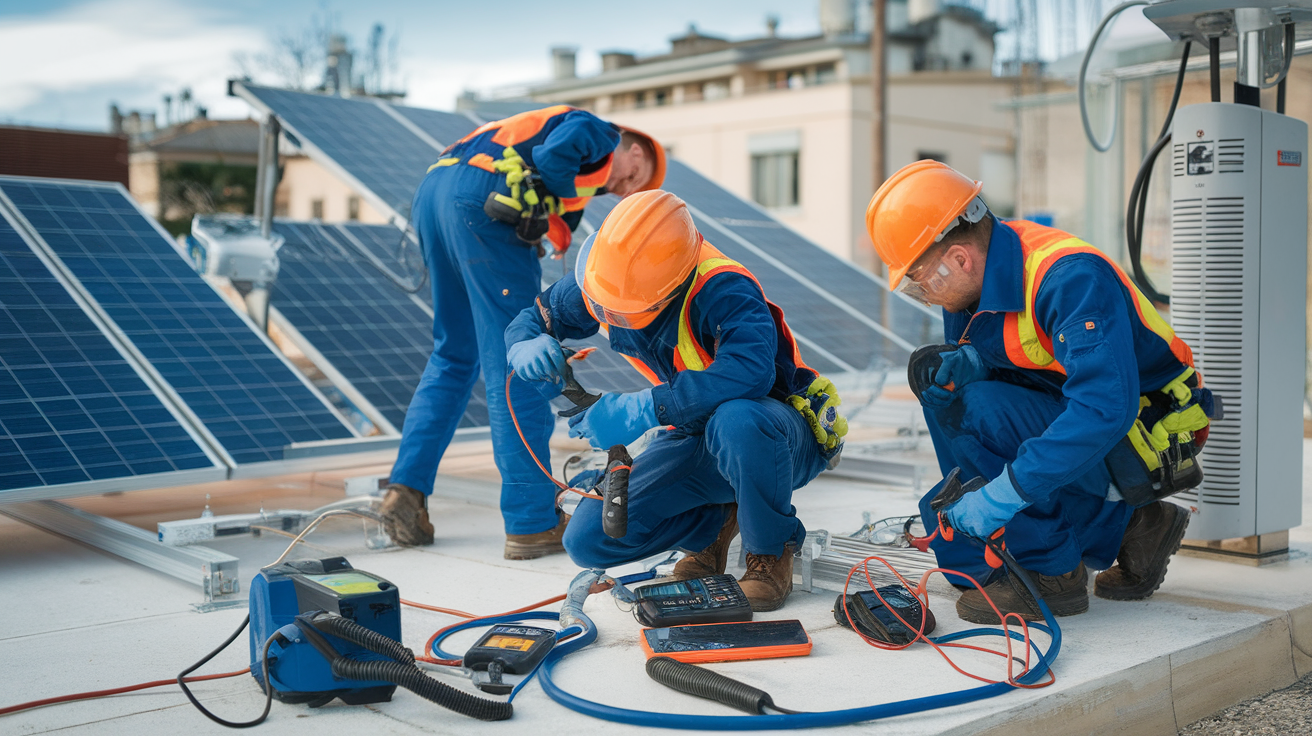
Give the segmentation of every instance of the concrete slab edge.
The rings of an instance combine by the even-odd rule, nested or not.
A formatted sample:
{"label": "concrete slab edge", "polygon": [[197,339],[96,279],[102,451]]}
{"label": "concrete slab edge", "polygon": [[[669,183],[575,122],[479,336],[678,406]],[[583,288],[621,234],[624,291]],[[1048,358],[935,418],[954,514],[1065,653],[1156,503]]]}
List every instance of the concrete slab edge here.
{"label": "concrete slab edge", "polygon": [[1240,702],[1289,686],[1312,669],[1312,603],[1215,639],[1183,649],[1036,700],[1021,707],[977,719],[944,734],[992,736],[1018,736],[1075,733],[1105,736],[1116,734],[1156,734],[1175,736],[1179,729]]}

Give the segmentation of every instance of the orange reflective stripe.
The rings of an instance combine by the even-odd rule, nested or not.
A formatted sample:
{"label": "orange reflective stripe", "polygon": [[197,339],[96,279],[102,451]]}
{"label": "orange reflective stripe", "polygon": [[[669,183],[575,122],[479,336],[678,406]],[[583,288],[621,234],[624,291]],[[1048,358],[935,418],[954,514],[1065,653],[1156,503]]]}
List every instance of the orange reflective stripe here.
{"label": "orange reflective stripe", "polygon": [[[714,359],[699,342],[691,324],[690,306],[693,298],[713,276],[727,272],[738,273],[751,279],[764,294],[764,290],[754,275],[740,264],[727,258],[710,243],[703,241],[697,275],[684,300],[680,316],[677,345],[673,360],[676,370],[704,370],[712,364]],[[782,337],[790,345],[794,366],[816,373],[802,360],[797,343],[786,323],[783,310],[767,298],[766,303]]]}
{"label": "orange reflective stripe", "polygon": [[583,196],[584,197],[562,198],[559,200],[564,212],[570,212],[583,210],[588,203],[589,197]]}
{"label": "orange reflective stripe", "polygon": [[498,129],[491,139],[494,143],[504,146],[514,146],[532,137],[541,131],[547,121],[556,116],[575,109],[567,105],[558,105],[518,114],[502,120],[493,125]]}
{"label": "orange reflective stripe", "polygon": [[609,178],[613,162],[613,154],[607,154],[603,164],[597,170],[585,174],[581,173],[575,177],[574,183],[576,190],[583,189],[590,189],[594,190],[605,185]]}
{"label": "orange reflective stripe", "polygon": [[1110,265],[1123,285],[1134,298],[1136,311],[1141,323],[1168,344],[1173,355],[1185,365],[1193,367],[1192,350],[1175,333],[1124,271],[1102,251],[1062,231],[1024,221],[1006,222],[1020,237],[1024,257],[1025,309],[1018,313],[1007,313],[1004,325],[1004,346],[1009,360],[1019,368],[1049,370],[1065,374],[1065,370],[1054,357],[1051,338],[1033,318],[1037,295],[1048,270],[1062,257],[1079,253],[1095,254]]}
{"label": "orange reflective stripe", "polygon": [[663,382],[657,376],[653,369],[644,362],[632,356],[622,354],[626,361],[630,363],[635,369],[654,385],[659,385]]}
{"label": "orange reflective stripe", "polygon": [[494,166],[494,159],[486,153],[478,153],[470,158],[467,162],[469,165],[474,166],[492,173],[496,173]]}

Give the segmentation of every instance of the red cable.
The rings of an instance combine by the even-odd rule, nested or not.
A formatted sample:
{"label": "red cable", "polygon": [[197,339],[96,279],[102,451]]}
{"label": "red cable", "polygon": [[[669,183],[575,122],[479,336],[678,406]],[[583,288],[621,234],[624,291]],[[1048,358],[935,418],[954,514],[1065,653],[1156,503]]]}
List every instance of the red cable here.
{"label": "red cable", "polygon": [[[1027,685],[1019,682],[1018,678],[1029,672],[1031,648],[1028,624],[1018,613],[1012,612],[1003,615],[981,585],[970,576],[960,572],[936,567],[925,572],[918,585],[913,585],[885,559],[872,555],[851,568],[845,582],[843,602],[843,612],[852,628],[867,644],[884,650],[899,650],[907,648],[917,641],[924,641],[936,650],[953,669],[962,674],[985,683],[994,684],[998,682],[966,671],[957,665],[942,649],[949,647],[977,651],[1006,657],[1008,661],[1006,682],[1014,687],[1031,689],[1045,687],[1054,683],[1056,679],[1054,671],[1048,670],[1049,679],[1045,682]],[[919,627],[913,627],[891,606],[882,597],[870,576],[868,565],[871,559],[883,563],[910,593],[914,594],[925,610],[929,610],[927,584],[930,575],[936,572],[957,575],[970,581],[981,593],[1001,622],[1007,649],[1005,653],[973,645],[954,643],[938,644],[927,637],[923,631],[928,618],[922,615]],[[847,608],[847,592],[852,576],[862,568],[868,584],[876,596],[895,617],[908,629],[916,629],[917,637],[905,645],[895,645],[874,639],[866,635],[857,628]],[[1014,670],[1015,664],[1019,658],[1014,655],[1008,620],[1013,618],[1017,620],[1023,635],[1025,649],[1024,668],[1018,675]]]}
{"label": "red cable", "polygon": [[[103,690],[86,692],[32,701],[0,709],[0,716],[42,706],[109,696],[162,686],[177,684],[177,678],[165,679],[125,687]],[[187,677],[184,681],[188,683],[227,678],[249,673],[249,667],[241,670],[225,673]]]}
{"label": "red cable", "polygon": [[[516,373],[513,369],[507,374],[505,390],[507,407],[515,427],[524,446],[539,468],[562,492],[572,492],[584,497],[596,500],[605,500],[600,496],[584,492],[569,486],[556,479],[552,473],[546,468],[536,455],[526,439],[518,422],[510,396],[511,381]],[[559,493],[556,499],[559,503]]]}

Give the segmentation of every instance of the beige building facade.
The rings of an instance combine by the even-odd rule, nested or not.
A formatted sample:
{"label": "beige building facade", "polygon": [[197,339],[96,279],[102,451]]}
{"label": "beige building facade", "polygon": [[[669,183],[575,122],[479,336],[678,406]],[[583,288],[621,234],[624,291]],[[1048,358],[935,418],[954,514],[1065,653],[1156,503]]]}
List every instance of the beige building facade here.
{"label": "beige building facade", "polygon": [[343,222],[356,221],[368,224],[386,224],[388,219],[371,206],[347,185],[319,164],[303,154],[296,153],[281,156],[282,172],[275,194],[275,216],[304,221]]}
{"label": "beige building facade", "polygon": [[[752,201],[832,253],[874,269],[876,262],[864,225],[864,211],[873,192],[870,55],[868,37],[840,24],[824,36],[800,39],[763,38],[733,43],[695,31],[673,40],[670,54],[641,60],[622,52],[603,53],[603,72],[587,79],[572,76],[573,52],[557,49],[556,80],[525,90],[535,101],[572,104],[652,135],[675,157],[742,198]],[[1015,112],[1002,105],[1016,93],[1014,80],[992,76],[992,36],[997,29],[971,9],[930,5],[931,15],[909,17],[906,2],[890,2],[888,55],[887,120],[888,173],[920,158],[935,158],[986,182],[985,197],[998,212],[1011,215],[1015,202]]]}

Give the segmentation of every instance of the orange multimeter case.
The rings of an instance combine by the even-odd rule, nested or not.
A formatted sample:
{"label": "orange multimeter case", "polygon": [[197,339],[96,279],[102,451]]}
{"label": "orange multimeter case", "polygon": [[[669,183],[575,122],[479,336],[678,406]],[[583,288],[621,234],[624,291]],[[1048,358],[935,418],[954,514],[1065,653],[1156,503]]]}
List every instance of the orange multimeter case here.
{"label": "orange multimeter case", "polygon": [[728,661],[801,656],[808,655],[813,647],[811,639],[798,620],[779,620],[687,625],[645,629],[641,632],[640,643],[648,658],[655,656],[666,656],[682,662],[697,664]]}

